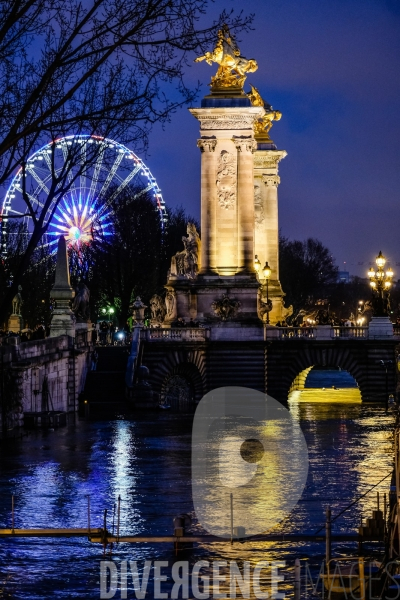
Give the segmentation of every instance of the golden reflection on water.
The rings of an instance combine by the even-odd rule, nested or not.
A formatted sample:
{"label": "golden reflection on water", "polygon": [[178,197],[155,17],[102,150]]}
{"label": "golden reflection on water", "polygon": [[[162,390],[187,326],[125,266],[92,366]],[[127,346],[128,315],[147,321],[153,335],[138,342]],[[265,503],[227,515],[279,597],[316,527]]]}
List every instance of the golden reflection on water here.
{"label": "golden reflection on water", "polygon": [[307,388],[305,389],[291,392],[288,399],[289,405],[298,402],[315,402],[320,403],[329,402],[330,404],[335,403],[361,403],[361,396],[359,388],[344,388],[340,389],[326,388]]}
{"label": "golden reflection on water", "polygon": [[[330,505],[334,519],[333,533],[356,532],[361,521],[372,515],[372,511],[377,509],[377,491],[380,495],[380,506],[382,510],[384,493],[388,496],[392,466],[392,435],[395,418],[395,413],[390,406],[388,411],[380,404],[362,404],[358,388],[332,389],[310,388],[290,394],[289,407],[292,417],[300,423],[308,444],[310,471],[302,497],[295,508],[273,529],[273,533],[315,533],[324,526],[326,509]],[[293,597],[293,564],[295,558],[306,559],[317,573],[325,552],[324,543],[308,542],[282,542],[276,543],[251,542],[230,544],[202,545],[208,560],[234,560],[240,565],[242,561],[249,561],[252,569],[258,561],[286,561],[286,567],[280,570],[285,574],[285,581],[279,584],[279,591]],[[254,510],[266,511],[266,503],[271,507],[279,505],[278,492],[272,487],[262,489],[262,494],[256,495]],[[333,543],[333,555],[357,555],[357,545],[351,542]],[[270,574],[264,570],[260,583],[268,589],[270,583]],[[365,496],[336,519],[337,514],[361,497]],[[229,596],[228,584],[220,587]]]}

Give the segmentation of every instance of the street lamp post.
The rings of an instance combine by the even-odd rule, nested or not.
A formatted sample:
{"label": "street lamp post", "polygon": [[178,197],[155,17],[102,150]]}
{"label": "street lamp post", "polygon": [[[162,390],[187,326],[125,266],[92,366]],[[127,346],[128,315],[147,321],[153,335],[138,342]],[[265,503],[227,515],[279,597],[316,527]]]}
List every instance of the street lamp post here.
{"label": "street lamp post", "polygon": [[[268,264],[268,262],[266,262],[263,268],[263,272],[264,278],[266,282],[266,291],[267,305],[269,308],[269,289],[268,287],[269,283],[269,279],[271,275],[271,270]],[[270,323],[269,314],[270,311],[268,309],[266,323],[268,324]]]}
{"label": "street lamp post", "polygon": [[370,284],[373,291],[377,294],[375,312],[375,316],[386,316],[387,312],[384,302],[384,292],[388,292],[392,284],[392,279],[394,274],[390,266],[385,273],[384,267],[386,260],[381,251],[376,258],[377,271],[372,268],[367,272],[370,279]]}

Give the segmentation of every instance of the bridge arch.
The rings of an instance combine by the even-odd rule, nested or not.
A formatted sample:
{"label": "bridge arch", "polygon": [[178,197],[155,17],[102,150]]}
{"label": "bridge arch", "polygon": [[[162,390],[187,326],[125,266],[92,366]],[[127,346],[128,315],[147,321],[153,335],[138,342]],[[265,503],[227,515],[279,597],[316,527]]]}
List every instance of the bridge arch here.
{"label": "bridge arch", "polygon": [[142,363],[150,368],[150,380],[154,391],[158,392],[162,399],[171,392],[172,387],[176,390],[186,382],[195,403],[199,402],[207,390],[206,383],[205,352],[201,349],[169,348],[172,352],[165,352],[165,346],[161,355],[146,355],[146,349],[143,358]]}
{"label": "bridge arch", "polygon": [[290,364],[286,367],[281,387],[286,399],[288,398],[290,392],[294,390],[296,383],[303,387],[308,374],[314,366],[325,367],[339,367],[347,372],[353,377],[359,388],[362,401],[368,397],[368,373],[357,355],[348,347],[341,345],[332,345],[329,347],[324,347],[316,344],[312,345],[310,344],[299,352],[291,354]]}

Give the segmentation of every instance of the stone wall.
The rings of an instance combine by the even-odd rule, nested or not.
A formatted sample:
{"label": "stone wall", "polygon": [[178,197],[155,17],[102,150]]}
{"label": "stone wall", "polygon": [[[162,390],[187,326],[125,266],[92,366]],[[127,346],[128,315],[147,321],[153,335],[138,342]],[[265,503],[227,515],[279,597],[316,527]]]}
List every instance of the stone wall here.
{"label": "stone wall", "polygon": [[[89,365],[91,347],[90,343],[83,339],[77,344],[69,335],[62,336],[20,343],[18,337],[3,338],[0,348],[0,393],[4,394],[4,400],[8,410],[2,409],[0,413],[0,423],[7,412],[7,428],[22,425],[24,413],[39,413],[43,411],[52,411],[75,412],[78,407],[78,397],[84,386]],[[48,393],[46,402],[46,380]]]}

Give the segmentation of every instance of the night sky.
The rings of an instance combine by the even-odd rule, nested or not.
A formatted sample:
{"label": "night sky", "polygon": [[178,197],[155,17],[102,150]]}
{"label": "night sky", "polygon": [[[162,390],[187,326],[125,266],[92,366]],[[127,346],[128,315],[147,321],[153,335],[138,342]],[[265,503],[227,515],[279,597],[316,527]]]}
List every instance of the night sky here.
{"label": "night sky", "polygon": [[[278,148],[289,152],[280,167],[279,210],[281,233],[292,239],[319,238],[330,250],[340,269],[347,268],[351,274],[364,276],[369,264],[381,249],[395,270],[395,278],[400,277],[400,117],[400,0],[248,0],[244,3],[236,0],[217,0],[209,9],[206,21],[210,22],[224,8],[255,13],[254,32],[241,34],[239,45],[243,56],[258,60],[259,70],[248,76],[245,88],[247,92],[249,82],[257,87],[265,100],[283,113],[282,120],[274,125],[270,133]],[[163,129],[157,127],[151,135],[149,152],[146,161],[161,187],[165,201],[170,206],[183,205],[190,214],[200,217],[200,153],[195,143],[199,135],[197,122],[186,109],[181,109]],[[202,96],[208,93],[207,85],[217,68],[202,62],[187,69],[187,82],[203,82]]]}

